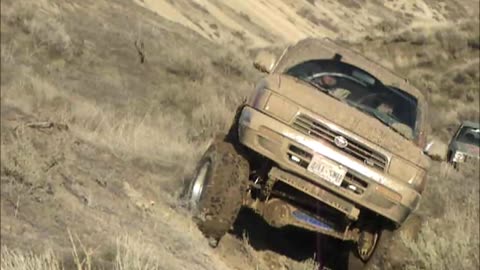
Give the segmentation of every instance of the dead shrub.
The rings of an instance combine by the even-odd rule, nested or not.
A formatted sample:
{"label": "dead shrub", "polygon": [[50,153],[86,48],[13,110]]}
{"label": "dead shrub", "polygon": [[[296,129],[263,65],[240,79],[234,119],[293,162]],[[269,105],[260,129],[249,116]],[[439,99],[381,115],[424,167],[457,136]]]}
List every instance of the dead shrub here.
{"label": "dead shrub", "polygon": [[10,176],[17,182],[29,187],[35,187],[42,186],[45,180],[44,173],[46,163],[36,149],[30,136],[24,131],[25,127],[18,127],[16,137],[11,133],[12,138],[2,138],[1,153],[1,161],[2,159],[1,167],[2,175]]}
{"label": "dead shrub", "polygon": [[442,49],[446,51],[450,55],[455,57],[468,47],[466,35],[461,32],[457,31],[437,31],[434,36],[436,40],[440,45]]}
{"label": "dead shrub", "polygon": [[12,4],[5,7],[5,19],[9,24],[17,27],[23,31],[23,32],[32,36],[33,46],[36,48],[45,47],[50,53],[68,58],[72,56],[73,52],[73,47],[71,38],[66,29],[64,24],[59,16],[58,8],[52,4],[43,0],[34,2],[24,1],[16,1]]}
{"label": "dead shrub", "polygon": [[213,73],[214,72],[218,72],[220,76],[224,76],[229,77],[233,76],[238,77],[244,77],[246,68],[243,67],[240,59],[230,52],[228,52],[219,55],[210,61],[214,69]]}
{"label": "dead shrub", "polygon": [[53,54],[67,57],[71,57],[73,53],[73,48],[72,41],[69,34],[67,32],[63,23],[57,18],[51,17],[47,14],[42,14],[36,13],[32,20],[31,19],[29,28],[34,38],[35,43],[39,46],[43,46],[47,47],[49,51]]}
{"label": "dead shrub", "polygon": [[204,80],[207,75],[206,65],[208,67],[208,63],[207,59],[202,56],[195,55],[191,50],[181,45],[175,49],[174,53],[168,55],[166,61],[165,60],[166,71],[171,74],[176,76],[180,79],[192,82],[200,82]]}

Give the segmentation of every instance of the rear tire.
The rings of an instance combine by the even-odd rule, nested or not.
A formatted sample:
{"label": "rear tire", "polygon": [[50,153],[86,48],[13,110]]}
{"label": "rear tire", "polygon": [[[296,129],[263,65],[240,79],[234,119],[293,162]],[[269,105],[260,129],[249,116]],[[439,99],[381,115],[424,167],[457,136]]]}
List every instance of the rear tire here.
{"label": "rear tire", "polygon": [[185,187],[184,198],[187,202],[187,208],[192,212],[194,220],[204,235],[209,239],[209,244],[215,248],[219,241],[227,232],[233,224],[241,208],[248,185],[249,165],[245,158],[238,154],[232,144],[225,141],[224,138],[217,138],[211,144],[199,162],[194,176]]}

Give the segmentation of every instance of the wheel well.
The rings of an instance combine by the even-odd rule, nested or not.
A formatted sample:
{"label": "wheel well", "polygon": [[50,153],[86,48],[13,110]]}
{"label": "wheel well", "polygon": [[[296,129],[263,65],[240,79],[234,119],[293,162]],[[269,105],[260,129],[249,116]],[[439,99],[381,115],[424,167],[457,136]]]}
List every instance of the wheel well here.
{"label": "wheel well", "polygon": [[361,228],[367,226],[373,225],[378,228],[386,229],[390,231],[393,231],[400,227],[401,225],[394,222],[376,213],[365,208],[361,208],[361,213],[359,218],[353,225],[356,227]]}

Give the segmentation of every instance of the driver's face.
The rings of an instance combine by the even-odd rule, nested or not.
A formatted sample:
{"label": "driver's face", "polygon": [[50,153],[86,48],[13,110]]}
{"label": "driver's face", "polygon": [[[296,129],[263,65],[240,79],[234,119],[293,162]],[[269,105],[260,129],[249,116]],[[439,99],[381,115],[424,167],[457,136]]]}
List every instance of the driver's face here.
{"label": "driver's face", "polygon": [[335,78],[331,76],[330,76],[326,75],[328,76],[323,76],[321,79],[322,83],[327,86],[335,86],[337,82]]}
{"label": "driver's face", "polygon": [[384,103],[383,103],[379,105],[377,109],[379,111],[386,114],[392,114],[393,112],[393,108],[390,104]]}

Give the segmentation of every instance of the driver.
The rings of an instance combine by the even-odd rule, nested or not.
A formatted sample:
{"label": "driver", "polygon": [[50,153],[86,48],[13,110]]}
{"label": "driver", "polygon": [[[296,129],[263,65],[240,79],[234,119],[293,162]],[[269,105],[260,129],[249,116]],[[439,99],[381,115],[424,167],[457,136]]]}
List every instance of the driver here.
{"label": "driver", "polygon": [[336,81],[335,77],[329,75],[325,75],[325,76],[320,77],[320,82],[321,86],[326,88],[327,89],[331,89],[337,86],[337,79]]}
{"label": "driver", "polygon": [[388,115],[392,115],[394,110],[393,105],[392,103],[386,101],[382,101],[377,107],[377,111],[381,112]]}
{"label": "driver", "polygon": [[339,86],[337,79],[333,76],[329,75],[325,75],[321,77],[320,76],[319,82],[320,86],[328,90],[331,95],[334,96],[339,99],[342,100],[346,99],[350,94],[350,91],[343,88],[339,88],[338,86]]}

